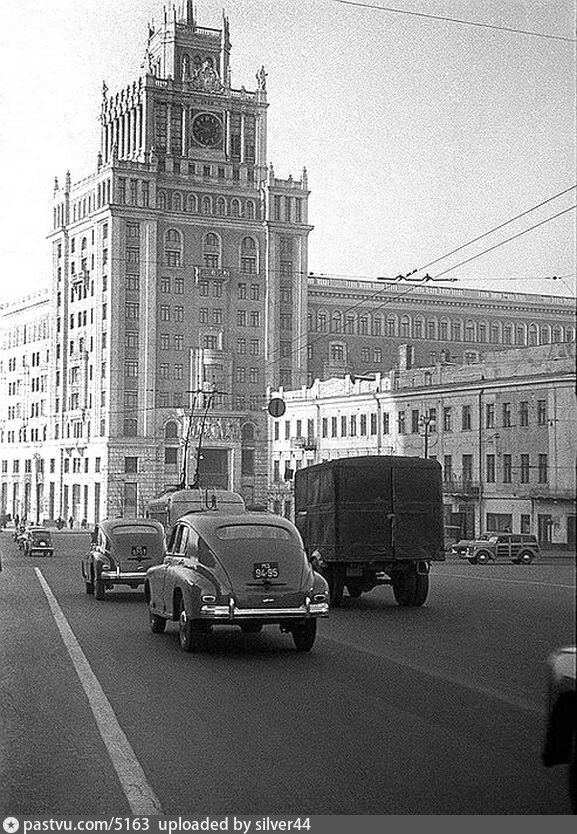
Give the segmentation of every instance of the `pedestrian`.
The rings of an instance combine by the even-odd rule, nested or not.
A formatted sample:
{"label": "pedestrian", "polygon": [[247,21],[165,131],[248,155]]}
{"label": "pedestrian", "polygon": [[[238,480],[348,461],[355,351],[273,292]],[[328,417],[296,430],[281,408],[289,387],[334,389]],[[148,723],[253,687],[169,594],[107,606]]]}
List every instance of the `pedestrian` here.
{"label": "pedestrian", "polygon": [[71,516],[69,519],[69,528],[72,529],[73,529],[74,521],[73,517]]}

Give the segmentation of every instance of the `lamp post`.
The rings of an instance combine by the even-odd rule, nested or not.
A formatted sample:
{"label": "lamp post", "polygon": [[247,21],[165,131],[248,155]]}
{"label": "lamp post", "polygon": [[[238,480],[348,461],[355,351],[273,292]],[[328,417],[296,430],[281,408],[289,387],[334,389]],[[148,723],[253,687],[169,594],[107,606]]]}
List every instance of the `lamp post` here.
{"label": "lamp post", "polygon": [[436,420],[427,414],[422,414],[419,418],[418,423],[420,428],[420,432],[424,439],[424,458],[428,458],[429,439],[430,433],[435,430]]}

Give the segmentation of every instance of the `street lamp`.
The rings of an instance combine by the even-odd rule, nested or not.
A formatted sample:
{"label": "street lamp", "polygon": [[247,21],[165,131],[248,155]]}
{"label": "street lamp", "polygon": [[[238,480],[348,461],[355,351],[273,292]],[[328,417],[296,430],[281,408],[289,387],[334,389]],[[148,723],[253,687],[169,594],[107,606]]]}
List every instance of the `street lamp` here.
{"label": "street lamp", "polygon": [[428,458],[429,435],[435,430],[436,422],[434,418],[427,414],[424,414],[420,416],[418,421],[420,432],[424,439],[424,458]]}

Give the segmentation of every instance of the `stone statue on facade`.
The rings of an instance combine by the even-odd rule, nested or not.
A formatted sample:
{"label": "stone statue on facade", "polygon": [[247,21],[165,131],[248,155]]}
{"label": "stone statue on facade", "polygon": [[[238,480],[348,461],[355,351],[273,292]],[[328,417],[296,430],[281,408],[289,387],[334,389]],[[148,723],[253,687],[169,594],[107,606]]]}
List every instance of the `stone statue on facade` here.
{"label": "stone statue on facade", "polygon": [[266,81],[267,75],[263,64],[258,72],[257,70],[256,77],[257,81],[258,89],[262,91],[266,91]]}
{"label": "stone statue on facade", "polygon": [[220,81],[218,74],[211,65],[209,61],[205,60],[200,68],[196,71],[192,80],[192,85],[194,89],[210,92],[218,93],[223,92],[224,88]]}

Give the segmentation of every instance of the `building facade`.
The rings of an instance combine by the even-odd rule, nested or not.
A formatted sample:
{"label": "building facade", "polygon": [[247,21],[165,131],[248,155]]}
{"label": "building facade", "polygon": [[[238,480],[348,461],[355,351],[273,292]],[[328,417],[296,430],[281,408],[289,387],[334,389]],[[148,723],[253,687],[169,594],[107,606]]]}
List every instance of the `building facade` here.
{"label": "building facade", "polygon": [[478,361],[479,350],[507,350],[513,347],[532,346],[575,341],[575,309],[568,298],[435,285],[431,283],[416,284],[332,278],[312,275],[308,277],[307,338],[309,385],[315,378],[324,379],[349,373],[357,375],[390,367],[396,362],[400,345],[410,342],[410,360],[416,365],[432,365],[441,360],[465,364]]}
{"label": "building facade", "polygon": [[[263,410],[266,385],[301,384],[305,377],[308,178],[279,180],[267,162],[267,93],[264,67],[257,71],[255,91],[231,87],[229,24],[224,16],[220,30],[198,26],[190,1],[181,13],[167,7],[162,24],[149,32],[142,71],[132,84],[113,95],[103,86],[101,108],[101,142],[96,171],[82,181],[55,184],[51,240],[53,257],[51,353],[56,367],[50,402],[54,441],[68,451],[71,467],[88,458],[90,473],[97,458],[101,476],[90,485],[87,516],[140,511],[146,499],[165,487],[194,477],[200,425],[204,425],[199,481],[240,490],[250,504],[266,496],[266,421]],[[189,459],[184,472],[182,436],[190,431]],[[77,501],[71,498],[63,509],[78,517]]]}
{"label": "building facade", "polygon": [[429,456],[438,460],[442,467],[447,537],[471,536],[485,530],[507,530],[536,534],[542,542],[575,545],[575,458],[577,447],[575,344],[571,343],[521,348],[485,354],[477,364],[458,366],[438,363],[432,367],[407,368],[407,350],[402,351],[402,363],[387,374],[376,373],[373,378],[333,378],[298,390],[278,392],[286,404],[286,413],[279,419],[270,418],[271,456],[269,498],[271,510],[290,516],[294,513],[292,480],[297,469],[337,457],[378,454]]}

